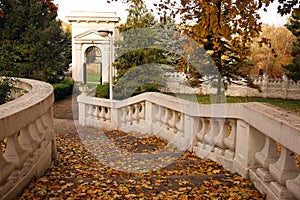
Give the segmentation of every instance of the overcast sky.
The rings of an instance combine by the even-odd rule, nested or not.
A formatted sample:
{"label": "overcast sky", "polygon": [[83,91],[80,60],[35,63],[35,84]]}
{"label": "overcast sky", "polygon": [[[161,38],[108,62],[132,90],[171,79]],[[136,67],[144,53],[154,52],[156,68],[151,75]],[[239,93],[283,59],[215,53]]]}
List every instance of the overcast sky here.
{"label": "overcast sky", "polygon": [[[65,16],[72,11],[87,11],[110,12],[117,12],[117,16],[120,17],[122,22],[126,21],[127,12],[126,11],[127,5],[122,3],[121,2],[121,1],[109,3],[108,4],[106,0],[54,0],[54,3],[58,5],[59,6],[59,10],[58,14],[60,19],[64,21],[66,21]],[[267,23],[271,25],[280,26],[284,25],[286,22],[286,17],[282,17],[278,14],[276,13],[277,11],[277,4],[271,4],[268,9],[268,13],[266,13],[262,11],[260,12],[263,23]],[[157,0],[152,1],[148,0],[144,2],[146,2],[148,9],[149,9],[154,6],[152,5],[154,1],[159,1]]]}

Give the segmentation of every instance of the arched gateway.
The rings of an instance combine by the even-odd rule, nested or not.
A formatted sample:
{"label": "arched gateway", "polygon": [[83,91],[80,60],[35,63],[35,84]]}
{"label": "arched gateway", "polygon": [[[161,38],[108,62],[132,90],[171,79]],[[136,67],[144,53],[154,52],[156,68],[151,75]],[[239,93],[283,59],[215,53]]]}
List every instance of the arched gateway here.
{"label": "arched gateway", "polygon": [[[116,12],[87,12],[77,11],[75,12],[71,12],[67,18],[72,25],[72,78],[76,81],[81,82],[85,81],[90,82],[94,82],[109,83],[109,66],[113,58],[112,54],[113,50],[113,39],[115,26],[120,20],[120,18],[116,16]],[[105,35],[99,33],[99,30],[106,30],[112,34]]]}

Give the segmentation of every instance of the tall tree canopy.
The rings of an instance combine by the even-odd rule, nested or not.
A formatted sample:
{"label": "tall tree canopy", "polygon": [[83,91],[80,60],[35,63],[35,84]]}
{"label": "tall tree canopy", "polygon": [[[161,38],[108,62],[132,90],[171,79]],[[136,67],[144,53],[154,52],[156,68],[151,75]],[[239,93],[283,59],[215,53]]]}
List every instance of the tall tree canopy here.
{"label": "tall tree canopy", "polygon": [[162,49],[156,48],[146,48],[155,42],[155,30],[152,28],[158,25],[158,21],[154,19],[154,17],[148,10],[143,0],[133,0],[129,2],[128,14],[126,23],[119,26],[118,28],[122,36],[122,39],[116,43],[117,50],[116,48],[117,59],[113,66],[117,69],[117,83],[114,89],[114,98],[119,99],[123,99],[135,94],[147,91],[158,91],[161,86],[166,83],[161,75],[161,71],[148,63],[166,63],[166,58]]}
{"label": "tall tree canopy", "polygon": [[287,65],[284,65],[282,66],[288,70],[287,76],[293,80],[296,81],[300,80],[300,9],[294,11],[290,19],[290,23],[286,25],[286,26],[292,33],[296,38],[297,39],[293,44],[292,50],[291,54],[293,58],[292,59],[291,63]]}
{"label": "tall tree canopy", "polygon": [[46,81],[52,83],[58,82],[64,77],[64,73],[68,68],[71,61],[71,36],[69,32],[63,32],[60,21],[56,21],[56,7],[49,1],[25,0],[21,1],[15,0],[1,0],[0,3],[4,14],[2,18],[0,18],[0,35],[1,39],[0,44],[0,73],[1,75],[31,78]]}
{"label": "tall tree canopy", "polygon": [[[220,73],[216,78],[218,89],[218,98],[220,101],[221,87],[222,81],[225,85],[232,83],[241,83],[241,79],[251,87],[256,87],[251,80],[248,74],[242,69],[249,67],[249,62],[247,62],[251,54],[250,45],[255,37],[259,36],[261,29],[260,17],[257,11],[262,8],[265,9],[275,0],[247,0],[243,1],[235,0],[181,0],[178,4],[178,1],[166,0],[160,0],[160,3],[155,4],[159,11],[162,21],[168,16],[173,16],[174,18],[179,14],[181,18],[184,31],[206,49],[213,59]],[[295,6],[300,6],[299,0],[279,0],[278,12],[282,15],[290,13]],[[194,70],[194,72],[201,70],[205,70],[207,75],[209,70],[202,65],[199,70]],[[127,3],[133,0],[122,0]],[[190,75],[193,76],[199,76],[199,73]],[[267,43],[267,40],[261,41]]]}
{"label": "tall tree canopy", "polygon": [[[168,0],[166,0],[157,5],[162,10],[161,16],[165,17],[167,13],[171,13],[174,17],[177,13],[181,16],[182,24],[186,33],[206,49],[213,59],[220,73],[217,78],[217,101],[221,100],[220,99],[222,81],[225,85],[233,83],[241,83],[241,79],[251,87],[256,87],[253,83],[247,71],[242,68],[248,68],[249,64],[248,60],[251,54],[250,46],[254,38],[258,37],[261,30],[261,24],[258,12],[260,8],[266,7],[274,1],[263,1],[247,0],[243,1],[221,0],[181,0],[180,5]],[[279,0],[278,12],[282,14],[289,13],[294,6],[298,4],[298,0],[294,1],[287,1]],[[200,70],[210,70],[200,67]],[[267,43],[267,40],[262,41]]]}
{"label": "tall tree canopy", "polygon": [[[282,64],[287,64],[291,62],[292,56],[291,57],[292,45],[296,39],[290,31],[284,27],[278,27],[263,25],[262,27],[262,31],[259,38],[256,38],[251,46],[251,56],[249,61],[253,66],[247,69],[248,73],[253,76],[261,75],[265,74],[271,77],[280,77],[286,74],[286,70],[282,66]],[[269,45],[260,45],[261,38],[269,38]]]}

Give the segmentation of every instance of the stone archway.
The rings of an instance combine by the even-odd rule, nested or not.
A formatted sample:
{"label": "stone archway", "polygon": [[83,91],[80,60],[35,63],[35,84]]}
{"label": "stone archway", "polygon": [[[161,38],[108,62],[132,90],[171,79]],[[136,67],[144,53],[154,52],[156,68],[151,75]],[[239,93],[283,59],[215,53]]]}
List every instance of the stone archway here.
{"label": "stone archway", "polygon": [[84,54],[85,58],[85,70],[84,75],[85,73],[85,78],[86,82],[100,82],[102,85],[102,55],[101,51],[98,47],[94,46],[90,46],[92,47],[87,48]]}
{"label": "stone archway", "polygon": [[[109,83],[109,67],[113,59],[114,58],[110,59],[111,52],[113,52],[113,47],[110,47],[111,43],[113,40],[112,34],[111,36],[103,36],[97,31],[102,30],[107,30],[115,32],[115,26],[120,20],[120,18],[116,16],[116,12],[99,12],[77,11],[72,11],[69,16],[66,16],[68,20],[72,25],[72,78],[77,82],[91,81],[94,82]],[[98,76],[90,77],[89,76],[88,72],[98,70]],[[92,57],[97,54],[99,57]],[[101,76],[102,81],[99,80]]]}

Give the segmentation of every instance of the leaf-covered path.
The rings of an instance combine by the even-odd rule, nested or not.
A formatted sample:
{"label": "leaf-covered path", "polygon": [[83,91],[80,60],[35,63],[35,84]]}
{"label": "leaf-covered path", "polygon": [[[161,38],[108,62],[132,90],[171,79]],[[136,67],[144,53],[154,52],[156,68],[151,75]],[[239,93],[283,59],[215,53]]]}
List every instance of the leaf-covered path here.
{"label": "leaf-covered path", "polygon": [[[252,182],[243,178],[238,175],[231,174],[213,161],[200,159],[192,153],[187,151],[182,154],[155,136],[149,135],[142,135],[125,133],[120,131],[100,131],[91,128],[85,129],[109,139],[113,142],[102,146],[102,150],[106,155],[102,158],[111,158],[110,162],[99,159],[96,155],[99,150],[90,146],[86,148],[88,144],[78,133],[70,114],[70,106],[58,102],[55,106],[54,116],[61,119],[55,119],[55,131],[57,135],[57,143],[59,155],[59,161],[52,168],[48,170],[44,176],[32,181],[28,188],[21,195],[20,199],[135,199],[265,199],[255,188]],[[122,158],[127,156],[126,152],[130,155],[151,155],[164,147],[170,154],[178,157],[168,165],[153,171],[125,170],[118,170],[117,166],[124,164]],[[115,153],[109,151],[112,145],[116,147],[123,152],[117,159],[114,159]],[[132,163],[126,166],[147,166],[148,162],[142,159],[133,161],[141,163]],[[95,145],[94,142],[89,145]]]}

